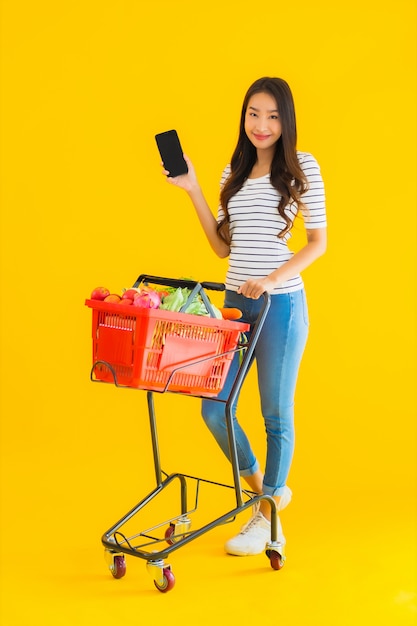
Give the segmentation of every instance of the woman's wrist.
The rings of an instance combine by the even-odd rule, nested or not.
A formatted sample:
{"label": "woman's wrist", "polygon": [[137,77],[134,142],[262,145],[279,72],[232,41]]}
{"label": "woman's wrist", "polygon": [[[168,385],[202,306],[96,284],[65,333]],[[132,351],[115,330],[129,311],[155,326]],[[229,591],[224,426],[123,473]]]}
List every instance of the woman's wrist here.
{"label": "woman's wrist", "polygon": [[194,181],[196,182],[191,183],[188,189],[187,188],[187,192],[190,197],[192,201],[200,199],[203,195],[203,193],[198,181]]}

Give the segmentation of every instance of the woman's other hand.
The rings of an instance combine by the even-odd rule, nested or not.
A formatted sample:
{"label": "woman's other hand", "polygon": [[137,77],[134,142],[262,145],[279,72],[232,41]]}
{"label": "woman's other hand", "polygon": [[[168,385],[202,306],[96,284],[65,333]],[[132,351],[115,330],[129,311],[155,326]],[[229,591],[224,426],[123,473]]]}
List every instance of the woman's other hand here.
{"label": "woman's other hand", "polygon": [[238,288],[237,293],[238,293],[248,298],[255,299],[259,299],[264,292],[272,292],[276,285],[267,277],[261,279],[249,279],[242,285]]}

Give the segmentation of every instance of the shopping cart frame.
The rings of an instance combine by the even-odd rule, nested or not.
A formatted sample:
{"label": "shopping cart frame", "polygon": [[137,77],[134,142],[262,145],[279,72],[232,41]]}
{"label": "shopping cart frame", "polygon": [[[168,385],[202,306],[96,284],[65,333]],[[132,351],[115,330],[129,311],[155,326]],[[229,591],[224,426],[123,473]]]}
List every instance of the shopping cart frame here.
{"label": "shopping cart frame", "polygon": [[[177,472],[168,474],[162,470],[154,400],[154,393],[181,393],[169,390],[170,381],[178,370],[188,366],[185,365],[174,369],[164,388],[160,391],[146,390],[156,487],[150,492],[103,534],[101,540],[105,550],[105,555],[108,566],[114,578],[122,578],[126,572],[125,554],[147,560],[147,567],[157,589],[162,592],[166,592],[173,588],[175,580],[170,564],[166,563],[171,553],[194,540],[218,526],[232,521],[242,512],[263,500],[268,502],[271,508],[271,536],[265,551],[273,570],[280,570],[285,562],[284,546],[278,541],[277,530],[277,504],[271,496],[258,494],[241,488],[236,441],[233,422],[232,409],[249,368],[254,354],[254,350],[270,306],[270,296],[266,291],[262,295],[263,302],[261,310],[252,330],[250,340],[244,344],[239,343],[233,352],[241,351],[243,355],[229,395],[224,400],[213,396],[209,399],[225,404],[226,421],[233,479],[233,485],[220,483],[203,478]],[[163,521],[152,527],[127,537],[122,531],[124,525],[138,514],[174,481],[180,481],[180,514]],[[199,487],[203,483],[234,490],[236,503],[235,507],[197,529],[191,530],[191,521],[190,516],[198,507]],[[173,287],[189,288],[191,293],[183,310],[196,294],[200,294],[208,310],[213,314],[210,301],[204,290],[225,291],[224,283],[198,282],[186,279],[174,279],[144,274],[140,274],[133,287],[138,287],[142,284],[154,284]],[[103,382],[95,378],[95,370],[97,366],[108,367],[112,375],[114,384],[119,388],[116,372],[110,363],[100,360],[93,363],[90,374],[91,382]],[[195,486],[195,499],[194,508],[189,509],[188,486],[191,480]],[[163,537],[155,536],[155,531],[166,526]],[[185,395],[196,398],[205,398],[206,396],[192,393]],[[140,536],[145,543],[133,545]],[[160,549],[154,550],[159,544],[164,544]],[[217,358],[223,355],[217,355],[208,359]]]}

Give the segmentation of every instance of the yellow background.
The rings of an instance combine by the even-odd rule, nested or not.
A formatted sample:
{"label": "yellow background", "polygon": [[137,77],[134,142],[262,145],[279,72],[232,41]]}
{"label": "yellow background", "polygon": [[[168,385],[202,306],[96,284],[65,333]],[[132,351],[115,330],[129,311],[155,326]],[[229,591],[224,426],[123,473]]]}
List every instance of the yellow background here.
{"label": "yellow background", "polygon": [[[272,3],[236,2],[65,0],[2,0],[1,319],[2,623],[7,626],[142,622],[154,615],[174,625],[181,622],[234,624],[269,615],[272,606],[286,623],[321,624],[412,624],[416,618],[416,392],[415,334],[416,296],[416,2],[404,0]],[[99,536],[153,486],[153,472],[144,393],[90,383],[91,313],[83,304],[94,286],[105,284],[114,292],[131,285],[140,273],[223,281],[227,263],[212,257],[186,195],[163,182],[153,135],[176,127],[184,148],[193,161],[210,205],[216,210],[220,174],[235,144],[242,99],[250,82],[263,75],[281,76],[291,84],[296,103],[300,149],[312,152],[319,161],[326,186],[329,224],[329,252],[304,274],[310,309],[311,331],[297,390],[297,448],[290,479],[295,501],[283,518],[292,556],[282,573],[269,572],[266,561],[223,558],[221,545],[231,528],[219,530],[172,556],[180,575],[174,592],[159,595],[136,558],[131,575],[116,583],[105,571]],[[228,482],[230,469],[198,418],[198,401],[180,396],[158,396],[163,468]],[[262,462],[265,442],[253,375],[243,391],[241,416]],[[303,242],[300,226],[294,236],[295,247]],[[203,590],[203,603],[194,598]]]}

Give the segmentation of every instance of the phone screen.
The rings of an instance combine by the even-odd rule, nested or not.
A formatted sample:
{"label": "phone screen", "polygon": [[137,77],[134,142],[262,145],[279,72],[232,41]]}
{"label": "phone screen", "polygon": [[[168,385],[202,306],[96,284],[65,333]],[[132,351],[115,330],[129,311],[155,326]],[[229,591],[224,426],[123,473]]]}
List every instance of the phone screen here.
{"label": "phone screen", "polygon": [[157,144],[165,169],[169,171],[169,177],[174,177],[188,173],[188,168],[183,156],[182,148],[176,130],[171,130],[155,135],[155,137]]}

